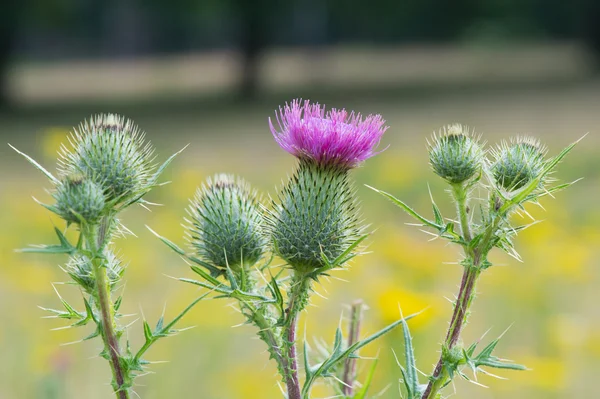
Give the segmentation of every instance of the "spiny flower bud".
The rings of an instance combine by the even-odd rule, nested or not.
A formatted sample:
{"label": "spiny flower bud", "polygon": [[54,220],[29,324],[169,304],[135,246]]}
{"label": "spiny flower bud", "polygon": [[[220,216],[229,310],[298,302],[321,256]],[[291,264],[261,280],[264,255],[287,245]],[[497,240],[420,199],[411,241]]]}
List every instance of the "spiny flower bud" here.
{"label": "spiny flower bud", "polygon": [[322,253],[330,263],[348,249],[359,236],[361,229],[358,225],[356,205],[354,191],[350,183],[347,171],[338,167],[323,167],[308,161],[301,161],[295,174],[288,182],[279,195],[279,204],[275,204],[267,219],[274,252],[299,272],[308,272],[326,265]]}
{"label": "spiny flower bud", "polygon": [[264,251],[266,241],[262,232],[262,215],[259,208],[259,203],[255,194],[244,180],[228,175],[220,174],[209,180],[196,194],[188,211],[191,217],[187,233],[192,246],[204,260],[215,266],[223,268],[229,267],[235,270],[241,267],[253,265],[260,259]]}
{"label": "spiny flower bud", "polygon": [[546,150],[537,139],[529,137],[512,138],[510,144],[506,143],[502,143],[493,155],[495,159],[491,167],[492,174],[497,184],[508,191],[516,191],[525,186],[542,172]]}
{"label": "spiny flower bud", "polygon": [[97,222],[102,215],[105,205],[105,199],[103,189],[94,182],[79,174],[68,175],[58,186],[53,195],[56,201],[56,209],[58,214],[67,222],[78,223],[84,222],[91,223]]}
{"label": "spiny flower bud", "polygon": [[[65,268],[66,273],[80,286],[89,294],[93,295],[96,291],[96,281],[94,275],[92,262],[89,258],[83,255],[75,255],[69,259]],[[107,274],[109,285],[112,290],[121,279],[124,269],[120,260],[112,251],[106,251],[105,254],[106,259],[105,266],[107,269]]]}
{"label": "spiny flower bud", "polygon": [[281,131],[276,130],[269,117],[270,129],[277,143],[286,151],[300,159],[326,166],[335,165],[344,169],[350,169],[358,166],[365,160],[377,154],[375,150],[387,128],[384,119],[379,115],[369,115],[363,119],[360,113],[348,112],[344,109],[340,110],[334,109],[325,112],[325,107],[318,104],[311,104],[308,100],[301,104],[301,100],[295,100],[288,104],[275,115]]}
{"label": "spiny flower bud", "polygon": [[72,149],[62,146],[60,164],[63,174],[80,173],[93,180],[104,188],[107,201],[123,202],[134,198],[148,188],[151,175],[153,156],[153,150],[149,144],[144,142],[144,135],[132,121],[113,114],[102,114],[82,123],[78,130],[74,130],[69,139]]}
{"label": "spiny flower bud", "polygon": [[430,163],[435,173],[447,181],[452,184],[460,184],[472,178],[480,171],[483,164],[483,152],[476,139],[470,136],[467,128],[459,124],[455,124],[444,128],[439,134],[433,136],[431,144],[428,141],[428,147]]}

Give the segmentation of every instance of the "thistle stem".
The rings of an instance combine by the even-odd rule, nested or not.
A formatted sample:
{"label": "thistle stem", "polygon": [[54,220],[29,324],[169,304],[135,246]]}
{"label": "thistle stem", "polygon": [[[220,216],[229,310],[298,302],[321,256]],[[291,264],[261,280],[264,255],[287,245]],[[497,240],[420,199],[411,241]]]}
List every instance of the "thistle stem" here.
{"label": "thistle stem", "polygon": [[[481,271],[478,265],[465,266],[461,284],[448,330],[444,342],[444,346],[448,349],[452,349],[458,341],[463,328],[467,320],[469,308],[475,295],[475,285]],[[448,371],[444,364],[443,351],[437,363],[428,385],[421,398],[426,399],[434,398],[438,391],[446,385],[448,377]]]}
{"label": "thistle stem", "polygon": [[308,301],[308,293],[310,286],[310,280],[304,273],[295,274],[291,284],[288,305],[286,312],[286,322],[284,326],[283,339],[285,363],[285,378],[288,395],[288,399],[302,399],[299,381],[297,361],[296,338],[297,323],[299,315],[306,305]]}
{"label": "thistle stem", "polygon": [[460,224],[464,240],[467,242],[471,241],[472,236],[471,235],[470,226],[468,218],[468,213],[469,213],[467,204],[468,198],[468,193],[463,184],[464,183],[456,183],[451,185],[452,189],[452,193],[454,197],[456,203],[457,209],[457,213],[459,217]]}
{"label": "thistle stem", "polygon": [[252,320],[259,329],[258,335],[268,346],[272,352],[271,352],[277,363],[280,372],[285,372],[287,363],[281,353],[281,342],[278,338],[273,329],[273,325],[265,318],[264,309],[262,308],[257,309],[248,303],[247,306],[252,316]]}
{"label": "thistle stem", "polygon": [[107,276],[107,270],[101,255],[102,248],[105,246],[105,235],[110,220],[104,219],[100,226],[95,229],[86,230],[88,241],[87,239],[89,249],[94,255],[92,261],[94,277],[95,276],[97,301],[101,316],[101,323],[102,337],[109,360],[113,376],[113,388],[117,399],[130,399],[129,389],[125,384],[126,373],[121,363],[121,357],[119,341],[116,331],[115,314],[114,307],[111,300],[110,285]]}
{"label": "thistle stem", "polygon": [[[468,317],[468,312],[475,295],[475,288],[476,282],[481,272],[481,264],[483,259],[480,249],[468,249],[465,247],[465,255],[464,270],[459,290],[446,336],[443,345],[445,349],[450,350],[456,345]],[[472,239],[470,226],[468,218],[468,193],[463,184],[452,184],[452,193],[455,199],[457,207],[457,212],[459,219],[464,241],[468,243]],[[449,375],[446,365],[444,363],[444,349],[435,367],[428,384],[421,398],[426,399],[435,398],[437,392],[441,389],[448,383]],[[489,239],[486,235],[485,242]]]}
{"label": "thistle stem", "polygon": [[[362,317],[363,300],[358,300],[352,303],[347,346],[349,347],[358,341],[359,337]],[[348,357],[345,362],[343,376],[343,387],[342,385],[343,394],[347,397],[352,397],[354,394],[354,385],[356,377],[356,362],[358,360],[354,357]]]}

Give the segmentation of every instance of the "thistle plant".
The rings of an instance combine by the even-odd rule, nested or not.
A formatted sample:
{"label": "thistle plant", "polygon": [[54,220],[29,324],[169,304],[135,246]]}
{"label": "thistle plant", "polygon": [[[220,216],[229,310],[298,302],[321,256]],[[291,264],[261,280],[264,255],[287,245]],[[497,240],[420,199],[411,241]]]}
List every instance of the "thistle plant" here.
{"label": "thistle plant", "polygon": [[[125,269],[112,241],[116,236],[126,234],[128,230],[119,220],[120,213],[126,208],[136,203],[145,206],[151,204],[142,198],[153,188],[162,185],[158,181],[160,175],[177,154],[173,155],[158,168],[154,163],[153,148],[145,141],[144,135],[133,122],[112,114],[95,116],[81,124],[69,137],[70,145],[61,147],[57,178],[30,157],[15,149],[49,178],[54,187],[51,193],[55,203],[42,205],[65,221],[66,229],[53,228],[60,243],[51,245],[41,245],[23,249],[22,252],[69,255],[68,260],[63,269],[82,292],[83,310],[78,310],[59,295],[64,310],[41,308],[52,313],[51,317],[69,320],[72,324],[68,327],[95,326],[95,330],[81,341],[98,337],[103,341],[103,349],[100,356],[108,361],[112,372],[111,384],[116,398],[127,399],[131,397],[135,377],[146,372],[149,362],[143,358],[146,352],[157,340],[176,333],[175,325],[202,297],[197,299],[167,324],[161,316],[153,330],[145,319],[143,325],[145,341],[139,350],[133,351],[128,341],[123,345],[122,339],[127,327],[120,324],[122,297],[118,293]],[[72,243],[67,237],[68,229],[76,229],[77,241]]]}
{"label": "thistle plant", "polygon": [[[343,110],[327,110],[321,105],[295,100],[277,112],[278,129],[269,121],[271,132],[279,145],[298,159],[298,167],[268,206],[261,202],[261,197],[241,179],[226,175],[218,175],[208,181],[199,189],[188,210],[187,235],[192,252],[188,253],[173,242],[155,233],[167,245],[191,263],[191,268],[201,279],[180,278],[185,282],[209,289],[218,296],[237,300],[241,314],[258,329],[258,336],[267,346],[271,358],[276,362],[288,399],[307,399],[315,382],[322,378],[333,381],[337,392],[345,397],[364,398],[368,384],[355,391],[355,363],[358,350],[411,317],[400,320],[361,340],[358,335],[360,309],[352,312],[348,338],[344,339],[341,328],[337,329],[332,348],[322,348],[318,364],[311,364],[308,342],[304,342],[304,384],[300,382],[297,342],[298,318],[309,302],[313,286],[333,270],[345,267],[360,251],[360,246],[366,235],[359,213],[355,191],[351,182],[350,171],[377,153],[376,149],[386,129],[385,122],[380,115],[363,116]],[[272,264],[275,256],[284,262],[283,268]]]}
{"label": "thistle plant", "polygon": [[[432,196],[433,220],[424,217],[408,205],[388,193],[373,189],[389,199],[418,221],[419,225],[428,229],[435,236],[445,239],[461,248],[462,258],[459,263],[463,269],[463,275],[455,301],[448,329],[442,342],[440,358],[425,383],[419,381],[410,334],[405,327],[405,351],[406,363],[402,368],[405,397],[409,399],[430,399],[442,397],[441,391],[457,376],[471,380],[465,371],[469,369],[475,374],[479,372],[492,375],[482,367],[515,370],[526,370],[525,366],[505,361],[493,354],[500,338],[494,340],[477,353],[478,342],[466,346],[461,339],[461,334],[468,320],[469,310],[476,295],[476,285],[480,275],[492,267],[488,255],[496,247],[521,261],[513,242],[519,232],[537,223],[529,214],[526,207],[530,203],[538,205],[541,198],[567,188],[573,183],[557,184],[551,176],[557,166],[576,144],[571,144],[554,157],[547,158],[547,152],[537,139],[529,137],[516,137],[486,152],[477,136],[461,125],[451,125],[434,135],[428,146],[430,164],[435,174],[445,180],[456,208],[456,217],[451,219],[444,218]],[[513,214],[526,215],[532,219],[532,223],[516,226]],[[483,193],[483,199],[478,198]]]}

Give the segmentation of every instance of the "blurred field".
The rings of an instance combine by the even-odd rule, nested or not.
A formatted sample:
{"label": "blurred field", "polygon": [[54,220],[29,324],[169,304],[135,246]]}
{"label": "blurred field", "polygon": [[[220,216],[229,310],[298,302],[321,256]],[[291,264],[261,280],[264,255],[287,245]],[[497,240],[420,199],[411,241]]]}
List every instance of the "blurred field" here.
{"label": "blurred field", "polygon": [[[316,295],[306,321],[307,335],[331,341],[341,314],[353,299],[363,298],[371,308],[366,314],[365,334],[398,318],[398,303],[406,314],[428,307],[424,314],[411,322],[418,363],[424,372],[430,372],[452,308],[446,299],[455,293],[461,271],[455,264],[457,251],[403,223],[411,221],[401,211],[362,185],[368,184],[395,194],[425,213],[430,212],[427,183],[446,215],[452,211],[442,183],[428,170],[424,139],[445,123],[459,122],[472,126],[492,144],[513,134],[530,133],[543,139],[552,154],[589,131],[590,135],[570,155],[555,176],[566,182],[586,177],[569,190],[542,201],[546,211],[533,207],[530,212],[545,221],[520,235],[517,245],[525,264],[496,252],[493,259],[496,266],[483,276],[473,314],[464,337],[467,345],[492,328],[484,340],[493,338],[512,325],[498,348],[498,355],[526,364],[532,371],[499,373],[510,382],[481,377],[480,382],[492,388],[487,390],[459,380],[456,398],[549,398],[594,397],[594,383],[600,359],[600,313],[598,309],[600,276],[600,210],[597,205],[600,196],[599,127],[600,81],[592,79],[564,79],[551,75],[546,82],[502,84],[493,87],[455,86],[440,90],[430,88],[388,91],[298,89],[293,95],[303,95],[332,106],[351,108],[364,113],[381,113],[391,125],[382,145],[390,147],[355,173],[364,214],[374,231],[369,240],[371,253],[358,259],[348,271],[336,272],[335,277],[317,289],[328,301]],[[0,117],[1,140],[15,145],[52,170],[58,146],[70,128],[92,112],[120,112],[134,119],[153,141],[162,160],[188,143],[192,144],[164,175],[172,183],[151,193],[148,199],[166,205],[152,210],[130,209],[123,220],[136,235],[117,242],[128,265],[123,313],[143,313],[150,321],[157,319],[165,306],[168,318],[201,293],[193,287],[171,280],[167,276],[191,276],[184,262],[150,235],[144,224],[183,245],[181,222],[188,199],[205,178],[220,171],[240,174],[265,193],[273,194],[277,185],[293,170],[294,160],[275,145],[268,129],[267,119],[278,105],[293,97],[282,91],[250,104],[195,100],[132,106],[121,103],[86,104],[23,110]],[[90,330],[50,330],[65,325],[61,321],[40,319],[46,315],[36,306],[59,307],[50,282],[66,281],[59,267],[65,258],[18,254],[12,250],[29,244],[53,242],[52,223],[61,223],[29,198],[33,195],[41,201],[49,201],[47,180],[5,145],[0,146],[0,205],[3,227],[0,231],[0,312],[3,322],[0,331],[0,398],[110,398],[109,374],[96,341],[59,346],[83,338]],[[197,306],[182,324],[198,327],[160,343],[148,354],[148,359],[170,361],[152,366],[156,374],[140,378],[137,391],[144,399],[184,397],[215,398],[280,398],[274,368],[251,327],[238,325],[243,319],[223,301],[206,301]],[[399,372],[390,349],[402,353],[399,330],[362,353],[381,358],[372,393],[387,388],[382,398],[397,398]],[[79,293],[72,286],[56,285],[63,296],[77,302]],[[128,331],[134,347],[142,340],[141,325],[137,322]],[[325,397],[329,391],[319,388],[314,397]]]}

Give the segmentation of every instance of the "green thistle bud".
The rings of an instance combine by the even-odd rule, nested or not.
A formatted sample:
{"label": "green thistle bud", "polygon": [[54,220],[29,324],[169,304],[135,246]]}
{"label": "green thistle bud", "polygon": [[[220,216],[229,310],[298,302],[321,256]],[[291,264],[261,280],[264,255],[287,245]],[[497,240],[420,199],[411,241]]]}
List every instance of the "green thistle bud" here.
{"label": "green thistle bud", "polygon": [[92,181],[78,174],[68,176],[58,185],[56,191],[52,194],[56,201],[56,209],[58,214],[65,220],[72,223],[79,223],[83,222],[92,223],[97,222],[102,215],[105,205],[105,199],[103,191],[101,187]]}
{"label": "green thistle bud", "polygon": [[[88,294],[95,295],[96,289],[96,282],[93,271],[93,266],[91,260],[87,257],[83,255],[75,255],[69,259],[65,268],[65,272]],[[112,251],[106,251],[105,255],[106,259],[105,265],[107,269],[107,276],[110,287],[112,290],[121,279],[124,269],[118,257]]]}
{"label": "green thistle bud", "polygon": [[192,246],[204,260],[217,267],[224,268],[228,266],[234,270],[255,264],[262,256],[266,243],[262,230],[262,216],[256,194],[252,191],[247,183],[241,179],[236,179],[232,176],[222,174],[210,179],[197,192],[188,211],[191,217],[188,228],[188,237]]}
{"label": "green thistle bud", "polygon": [[61,157],[60,164],[63,174],[81,173],[104,188],[107,201],[125,202],[138,196],[149,188],[152,168],[153,151],[150,145],[144,142],[144,135],[133,122],[112,114],[103,114],[95,117],[81,124],[79,130],[74,130],[70,138],[71,150],[64,146],[61,149]]}
{"label": "green thistle bud", "polygon": [[334,166],[321,166],[313,162],[301,161],[297,170],[279,195],[279,204],[275,204],[267,219],[274,252],[299,272],[308,272],[326,265],[322,254],[331,262],[348,249],[358,237],[361,230],[358,226],[356,201],[354,191],[349,181],[348,170]]}
{"label": "green thistle bud", "polygon": [[438,135],[434,135],[431,143],[428,143],[428,147],[430,163],[435,173],[452,184],[460,184],[472,178],[480,171],[483,164],[483,152],[476,138],[471,137],[467,128],[459,124],[455,124],[444,128]]}
{"label": "green thistle bud", "polygon": [[501,187],[509,191],[515,191],[520,189],[539,176],[543,169],[544,161],[546,150],[543,146],[541,146],[538,140],[530,137],[519,137],[511,140],[510,144],[503,142],[493,154],[495,159],[491,167],[491,172],[496,183]]}

